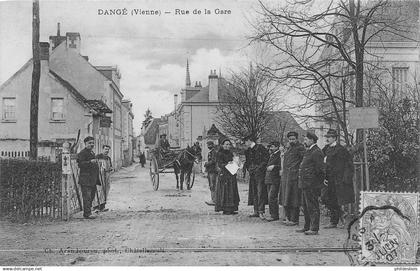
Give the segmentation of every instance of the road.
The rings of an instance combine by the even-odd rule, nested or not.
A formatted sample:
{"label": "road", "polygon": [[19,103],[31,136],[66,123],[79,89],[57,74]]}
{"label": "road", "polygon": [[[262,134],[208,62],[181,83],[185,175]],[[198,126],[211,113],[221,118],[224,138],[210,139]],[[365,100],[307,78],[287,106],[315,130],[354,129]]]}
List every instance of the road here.
{"label": "road", "polygon": [[[321,229],[318,236],[307,236],[295,232],[296,227],[286,227],[277,222],[265,222],[258,218],[248,218],[253,206],[247,206],[248,184],[239,183],[240,201],[239,214],[232,216],[223,215],[204,203],[209,197],[207,178],[198,177],[191,191],[176,191],[175,177],[170,173],[161,175],[159,191],[153,191],[147,169],[134,165],[123,169],[113,175],[108,205],[109,211],[99,214],[95,220],[83,220],[81,213],[75,214],[70,221],[47,221],[18,224],[0,221],[0,265],[58,265],[109,266],[124,265],[128,266],[173,265],[349,265],[349,260],[343,252],[324,252],[264,251],[266,249],[329,247],[342,247],[346,236],[345,229]],[[163,248],[168,251],[143,251],[142,248]],[[213,247],[220,250],[205,250]],[[83,249],[92,251],[79,251]]]}

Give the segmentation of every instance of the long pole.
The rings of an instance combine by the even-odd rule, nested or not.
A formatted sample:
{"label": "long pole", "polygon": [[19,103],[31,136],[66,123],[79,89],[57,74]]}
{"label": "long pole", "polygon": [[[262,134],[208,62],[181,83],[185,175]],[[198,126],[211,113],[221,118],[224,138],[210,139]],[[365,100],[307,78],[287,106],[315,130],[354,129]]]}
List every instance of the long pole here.
{"label": "long pole", "polygon": [[38,131],[38,115],[39,93],[40,73],[39,38],[40,34],[39,27],[40,22],[39,15],[39,0],[33,0],[33,6],[32,37],[33,63],[32,79],[31,90],[30,115],[30,158],[34,160],[37,159]]}
{"label": "long pole", "polygon": [[366,190],[369,190],[370,188],[369,171],[369,167],[367,151],[367,129],[363,129],[364,135],[363,133],[364,156],[365,166],[366,186]]}

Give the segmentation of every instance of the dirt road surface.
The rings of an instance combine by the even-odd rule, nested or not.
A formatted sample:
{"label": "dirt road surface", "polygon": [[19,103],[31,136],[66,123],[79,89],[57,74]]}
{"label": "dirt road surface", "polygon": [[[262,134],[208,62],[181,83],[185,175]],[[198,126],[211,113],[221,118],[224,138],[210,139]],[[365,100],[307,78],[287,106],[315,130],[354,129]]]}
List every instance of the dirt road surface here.
{"label": "dirt road surface", "polygon": [[[342,247],[346,236],[345,229],[321,229],[318,236],[306,236],[294,231],[299,227],[289,227],[281,225],[279,221],[265,222],[258,218],[248,218],[253,206],[247,206],[248,185],[243,183],[238,184],[241,199],[238,215],[228,216],[214,212],[214,208],[206,205],[204,201],[210,198],[207,179],[198,177],[191,191],[179,191],[175,189],[176,182],[174,175],[169,173],[160,176],[160,186],[158,191],[153,191],[147,168],[142,168],[137,164],[123,169],[113,175],[107,212],[101,213],[93,220],[84,220],[81,213],[75,214],[69,222],[63,221],[33,222],[25,224],[14,224],[0,220],[0,266],[30,265],[45,266],[57,265],[110,266],[120,265],[137,266],[164,265],[349,265],[349,260],[343,252],[325,252],[267,251],[267,249],[328,247]],[[220,250],[206,250],[214,247]],[[144,251],[145,248],[157,250]],[[88,249],[93,251],[80,251]]]}

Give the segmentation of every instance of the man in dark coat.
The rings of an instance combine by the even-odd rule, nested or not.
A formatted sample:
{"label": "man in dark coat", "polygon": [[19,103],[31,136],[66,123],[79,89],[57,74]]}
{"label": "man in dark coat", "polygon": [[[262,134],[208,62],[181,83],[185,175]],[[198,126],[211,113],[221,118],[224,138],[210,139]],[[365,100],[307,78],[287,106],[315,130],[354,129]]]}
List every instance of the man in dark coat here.
{"label": "man in dark coat", "polygon": [[301,191],[298,187],[298,183],[299,167],[302,161],[305,151],[305,146],[298,141],[298,133],[292,131],[287,134],[289,145],[284,155],[283,169],[282,176],[281,201],[284,209],[285,215],[285,220],[283,223],[284,225],[291,226],[298,225],[299,221],[299,217],[301,201]]}
{"label": "man in dark coat", "polygon": [[308,132],[304,140],[305,145],[307,149],[305,153],[299,169],[299,178],[298,185],[302,190],[302,201],[305,223],[303,228],[296,231],[304,233],[307,235],[314,235],[318,234],[319,227],[320,213],[319,203],[318,199],[320,195],[320,190],[323,184],[325,176],[324,162],[323,161],[324,156],[320,148],[316,144],[318,138],[315,134]]}
{"label": "man in dark coat", "polygon": [[275,141],[270,143],[270,156],[267,165],[265,180],[265,183],[267,187],[268,193],[268,201],[270,217],[265,220],[269,221],[274,221],[279,220],[279,207],[278,198],[280,181],[281,159],[281,154],[279,149],[280,145],[279,141]]}
{"label": "man in dark coat", "polygon": [[211,194],[211,201],[208,201],[204,202],[208,205],[213,206],[215,205],[215,195],[216,181],[217,175],[216,162],[216,158],[217,152],[215,148],[214,143],[213,141],[207,141],[207,146],[209,150],[208,157],[207,161],[204,166],[206,170]]}
{"label": "man in dark coat", "polygon": [[322,149],[325,156],[326,172],[326,179],[324,183],[327,187],[327,192],[326,205],[330,211],[331,216],[330,219],[330,224],[323,228],[336,228],[342,214],[341,207],[342,205],[354,202],[353,175],[354,170],[351,155],[337,140],[339,134],[333,129],[329,129],[326,135],[327,145]]}
{"label": "man in dark coat", "polygon": [[91,216],[91,212],[92,202],[95,196],[96,190],[96,185],[100,184],[99,177],[99,169],[97,160],[95,154],[92,150],[94,146],[94,137],[89,136],[84,139],[85,147],[77,156],[77,162],[80,169],[79,179],[79,183],[81,187],[83,202],[83,217],[87,219],[94,219],[95,217]]}
{"label": "man in dark coat", "polygon": [[244,169],[248,170],[250,178],[249,180],[249,184],[248,205],[254,205],[254,212],[249,217],[259,217],[264,220],[265,206],[268,202],[267,188],[264,182],[266,169],[269,156],[268,150],[264,146],[260,144],[256,144],[256,138],[253,136],[249,136],[242,138],[248,148],[245,152],[246,160],[244,164]]}

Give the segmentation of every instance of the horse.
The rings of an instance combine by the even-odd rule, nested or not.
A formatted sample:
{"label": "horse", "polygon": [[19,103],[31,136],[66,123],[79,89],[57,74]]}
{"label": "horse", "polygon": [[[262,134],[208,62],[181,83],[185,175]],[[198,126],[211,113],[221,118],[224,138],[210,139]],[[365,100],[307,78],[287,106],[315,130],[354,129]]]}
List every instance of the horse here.
{"label": "horse", "polygon": [[[177,159],[173,164],[174,171],[176,178],[177,183],[176,186],[177,189],[183,190],[183,185],[185,179],[186,181],[188,191],[192,188],[190,186],[192,169],[195,161],[201,161],[202,157],[201,153],[201,149],[198,144],[194,144],[191,148],[189,145],[186,149],[181,152]],[[179,175],[180,173],[180,179]]]}

